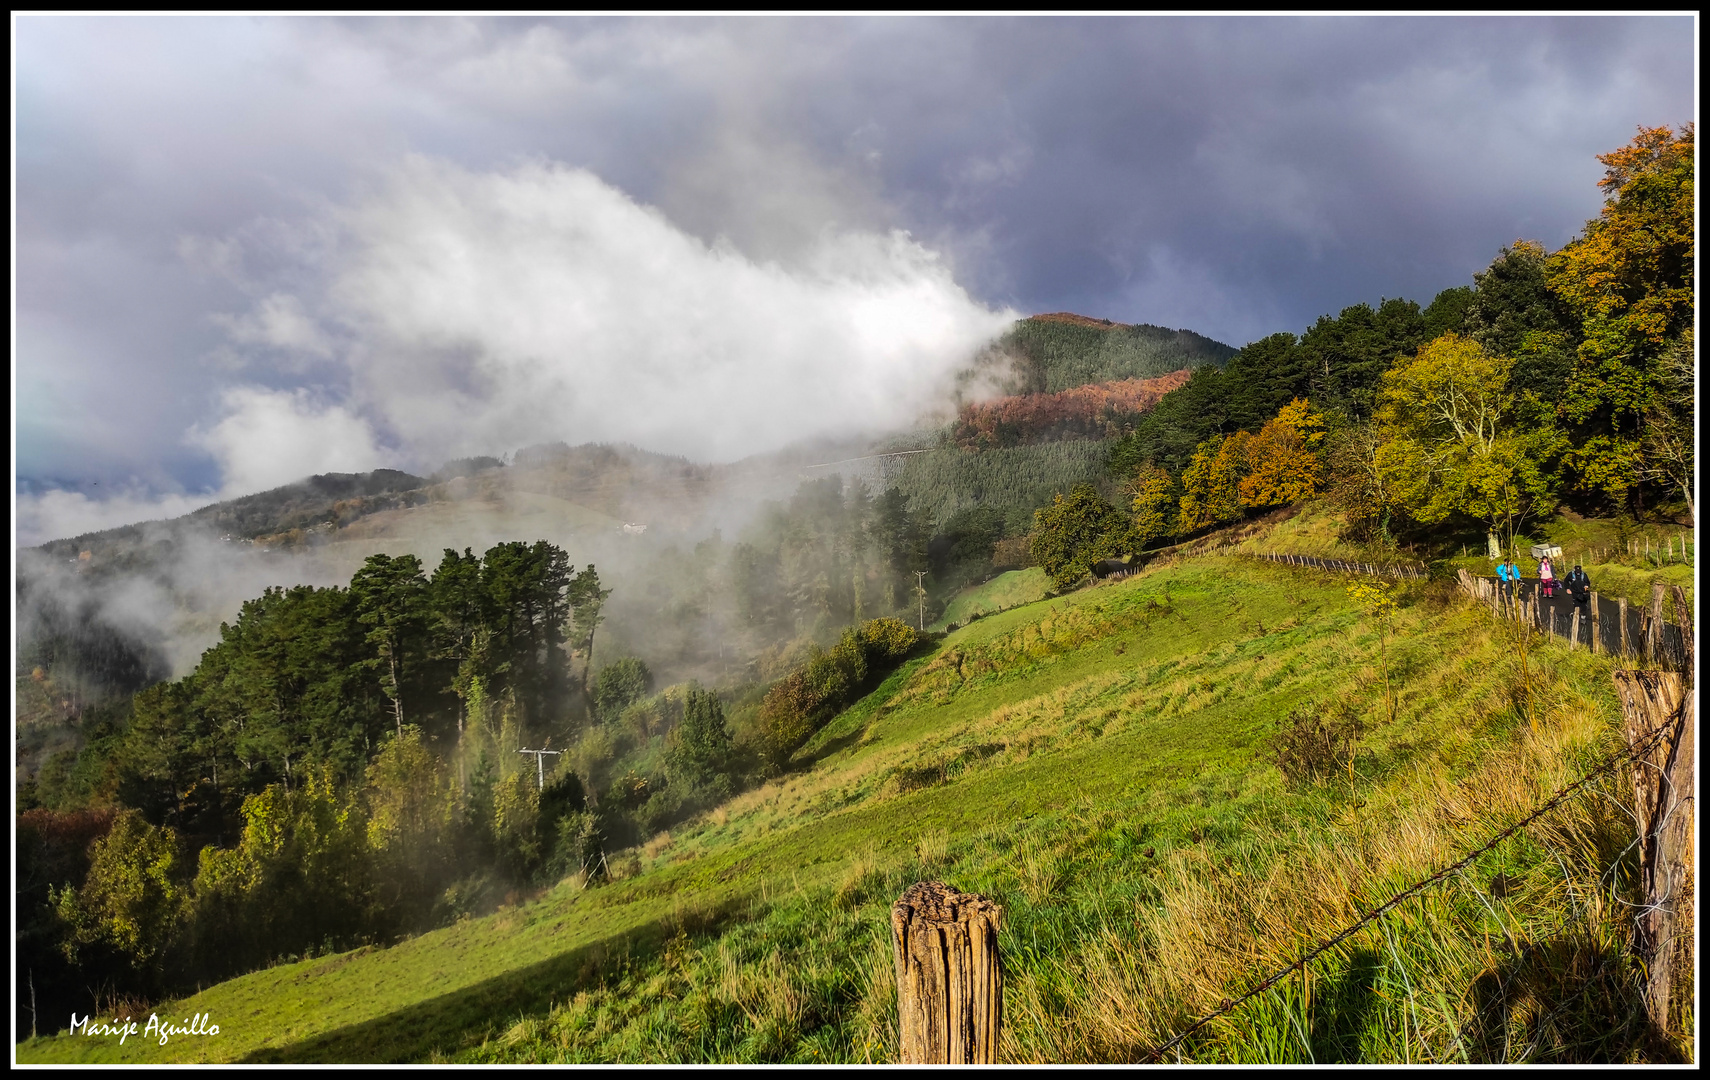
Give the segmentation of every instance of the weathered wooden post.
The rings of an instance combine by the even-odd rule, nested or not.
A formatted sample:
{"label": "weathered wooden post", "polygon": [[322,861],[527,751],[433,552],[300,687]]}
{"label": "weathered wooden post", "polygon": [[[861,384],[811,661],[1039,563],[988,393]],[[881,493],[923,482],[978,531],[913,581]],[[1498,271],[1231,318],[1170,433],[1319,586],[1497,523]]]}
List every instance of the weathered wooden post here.
{"label": "weathered wooden post", "polygon": [[1628,602],[1625,596],[1620,596],[1618,601],[1619,643],[1620,654],[1624,660],[1630,656],[1630,648],[1628,624]]}
{"label": "weathered wooden post", "polygon": [[1602,608],[1597,605],[1597,591],[1592,590],[1592,657],[1602,653]]}
{"label": "weathered wooden post", "polygon": [[997,934],[1002,922],[1002,907],[982,896],[960,893],[939,881],[912,884],[892,906],[891,916],[898,991],[899,1041],[902,1064],[996,1064],[1002,1017],[1002,975]]}
{"label": "weathered wooden post", "polygon": [[1580,626],[1580,614],[1579,607],[1575,605],[1571,614],[1569,622],[1569,649],[1575,649],[1579,648]]}
{"label": "weathered wooden post", "polygon": [[1638,745],[1662,727],[1665,731],[1653,746],[1634,761],[1635,807],[1639,830],[1640,881],[1646,901],[1637,916],[1636,948],[1647,966],[1647,1005],[1652,1021],[1663,1031],[1680,1031],[1696,1006],[1692,999],[1695,880],[1693,849],[1695,839],[1694,698],[1688,672],[1620,671],[1613,676],[1622,701],[1628,745]]}
{"label": "weathered wooden post", "polygon": [[1663,609],[1665,586],[1660,582],[1654,582],[1652,589],[1652,601],[1647,615],[1646,634],[1646,657],[1653,662],[1661,661]]}

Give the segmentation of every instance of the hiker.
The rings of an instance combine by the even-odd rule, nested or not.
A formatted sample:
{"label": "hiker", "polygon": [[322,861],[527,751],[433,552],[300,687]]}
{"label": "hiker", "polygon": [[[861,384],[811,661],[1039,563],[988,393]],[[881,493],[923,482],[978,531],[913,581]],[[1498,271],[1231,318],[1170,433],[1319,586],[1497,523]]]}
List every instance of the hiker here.
{"label": "hiker", "polygon": [[1590,592],[1590,583],[1589,578],[1580,565],[1576,564],[1564,581],[1564,585],[1569,592],[1576,608],[1584,615],[1588,604]]}
{"label": "hiker", "polygon": [[1552,566],[1547,555],[1540,559],[1538,572],[1541,592],[1546,597],[1554,597],[1556,582]]}
{"label": "hiker", "polygon": [[1506,598],[1510,600],[1514,598],[1519,578],[1518,568],[1511,559],[1506,559],[1497,566],[1497,575],[1500,589]]}

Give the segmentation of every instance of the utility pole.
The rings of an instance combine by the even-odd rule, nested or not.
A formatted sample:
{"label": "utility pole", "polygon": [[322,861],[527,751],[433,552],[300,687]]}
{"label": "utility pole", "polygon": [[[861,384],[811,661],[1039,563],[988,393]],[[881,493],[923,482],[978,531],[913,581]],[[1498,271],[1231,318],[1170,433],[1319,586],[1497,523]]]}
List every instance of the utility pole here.
{"label": "utility pole", "polygon": [[920,608],[919,621],[919,630],[924,633],[924,601],[926,594],[923,582],[926,571],[914,571],[917,575],[917,591],[919,599]]}
{"label": "utility pole", "polygon": [[544,790],[544,771],[543,760],[545,755],[550,754],[556,756],[562,752],[543,749],[537,750],[521,749],[517,752],[524,754],[534,754],[537,758],[537,768],[539,789]]}

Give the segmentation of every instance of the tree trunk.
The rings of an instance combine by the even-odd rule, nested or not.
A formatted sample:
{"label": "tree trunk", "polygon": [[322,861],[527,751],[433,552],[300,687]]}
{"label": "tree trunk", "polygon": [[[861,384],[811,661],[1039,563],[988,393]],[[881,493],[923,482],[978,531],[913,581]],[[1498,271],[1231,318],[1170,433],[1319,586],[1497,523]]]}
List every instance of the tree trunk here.
{"label": "tree trunk", "polygon": [[960,893],[941,882],[921,882],[911,886],[893,906],[891,916],[898,994],[900,1060],[905,1064],[996,1064],[1002,1011],[1002,975],[997,936],[1003,909],[985,897]]}
{"label": "tree trunk", "polygon": [[402,732],[403,712],[401,700],[401,684],[399,680],[398,667],[395,648],[389,650],[388,660],[392,686],[392,694],[394,707],[395,727],[397,736],[401,738]]}

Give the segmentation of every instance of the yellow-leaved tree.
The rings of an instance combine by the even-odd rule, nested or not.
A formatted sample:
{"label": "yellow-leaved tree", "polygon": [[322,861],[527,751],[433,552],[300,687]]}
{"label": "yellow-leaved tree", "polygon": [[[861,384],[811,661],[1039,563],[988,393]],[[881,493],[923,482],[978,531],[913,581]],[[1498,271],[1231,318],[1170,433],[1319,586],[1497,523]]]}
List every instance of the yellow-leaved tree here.
{"label": "yellow-leaved tree", "polygon": [[1317,493],[1322,475],[1320,447],[1325,437],[1322,416],[1312,412],[1308,400],[1295,398],[1246,443],[1247,471],[1238,486],[1242,504],[1253,507],[1285,505],[1305,500]]}
{"label": "yellow-leaved tree", "polygon": [[1149,543],[1168,534],[1170,530],[1169,512],[1172,501],[1173,483],[1167,471],[1150,461],[1141,466],[1126,489],[1131,498],[1131,510],[1134,527],[1134,544],[1137,551]]}
{"label": "yellow-leaved tree", "polygon": [[1239,486],[1245,472],[1247,457],[1246,449],[1253,436],[1241,430],[1230,436],[1215,436],[1200,443],[1182,477],[1183,494],[1179,503],[1179,532],[1186,534],[1210,525],[1238,519],[1243,514]]}
{"label": "yellow-leaved tree", "polygon": [[1375,467],[1412,518],[1429,525],[1460,515],[1482,523],[1501,546],[1506,546],[1524,521],[1554,510],[1559,482],[1552,467],[1561,450],[1561,436],[1554,428],[1534,424],[1525,428],[1509,423],[1516,403],[1507,386],[1513,359],[1488,352],[1473,339],[1450,332],[1422,346],[1414,357],[1401,359],[1383,376],[1376,419],[1386,438],[1376,455]]}

